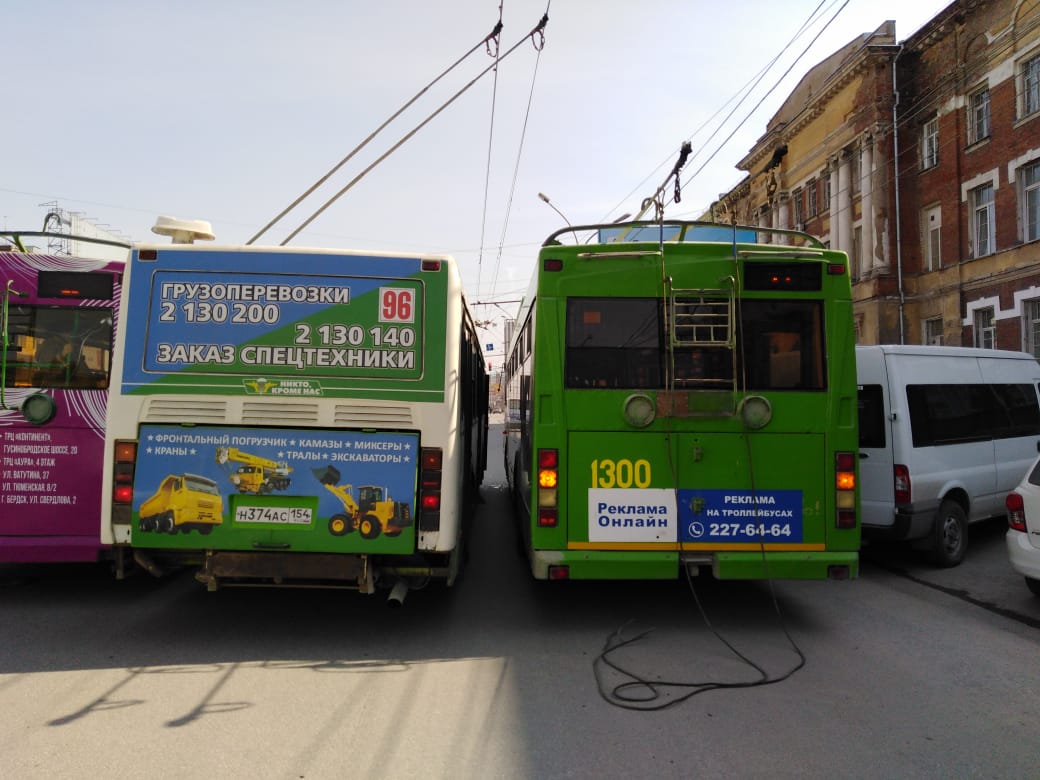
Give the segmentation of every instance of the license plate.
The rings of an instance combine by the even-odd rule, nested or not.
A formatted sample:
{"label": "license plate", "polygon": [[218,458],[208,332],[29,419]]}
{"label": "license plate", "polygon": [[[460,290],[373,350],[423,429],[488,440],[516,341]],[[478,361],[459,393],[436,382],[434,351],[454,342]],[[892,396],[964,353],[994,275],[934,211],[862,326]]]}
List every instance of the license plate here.
{"label": "license plate", "polygon": [[312,520],[312,512],[310,508],[297,507],[237,506],[235,512],[234,522],[249,523],[295,524],[310,524]]}

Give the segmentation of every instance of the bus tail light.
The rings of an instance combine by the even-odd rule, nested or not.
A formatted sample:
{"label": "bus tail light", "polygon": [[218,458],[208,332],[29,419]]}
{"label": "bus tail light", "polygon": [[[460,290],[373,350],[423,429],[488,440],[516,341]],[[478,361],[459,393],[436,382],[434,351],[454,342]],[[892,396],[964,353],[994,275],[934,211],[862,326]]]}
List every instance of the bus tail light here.
{"label": "bus tail light", "polygon": [[895,504],[907,504],[911,503],[912,496],[911,483],[908,467],[901,464],[896,464],[893,469],[894,489],[894,500]]}
{"label": "bus tail light", "polygon": [[837,529],[855,529],[857,521],[855,495],[856,497],[855,453],[847,452],[836,452],[835,457],[835,482],[837,514],[836,519]]}
{"label": "bus tail light", "polygon": [[548,568],[548,579],[557,581],[569,579],[569,565],[550,565]]}
{"label": "bus tail light", "polygon": [[113,477],[111,523],[115,525],[129,526],[132,521],[133,486],[135,474],[137,450],[137,442],[132,440],[117,440],[114,445],[113,458]]}
{"label": "bus tail light", "polygon": [[1022,497],[1019,493],[1011,492],[1006,498],[1005,504],[1008,511],[1008,524],[1011,529],[1025,533],[1027,529],[1024,510],[1024,502]]}
{"label": "bus tail light", "polygon": [[132,500],[137,448],[137,442],[124,440],[115,442],[114,455],[113,486],[113,500],[115,504],[122,505],[130,504]]}
{"label": "bus tail light", "polygon": [[440,530],[440,508],[442,481],[442,450],[438,448],[422,448],[420,459],[420,495],[419,499],[420,513],[420,529],[426,531]]}
{"label": "bus tail light", "polygon": [[[543,527],[556,527],[557,521],[558,449],[539,449],[537,454],[538,524]],[[544,510],[551,510],[551,515],[544,514]]]}

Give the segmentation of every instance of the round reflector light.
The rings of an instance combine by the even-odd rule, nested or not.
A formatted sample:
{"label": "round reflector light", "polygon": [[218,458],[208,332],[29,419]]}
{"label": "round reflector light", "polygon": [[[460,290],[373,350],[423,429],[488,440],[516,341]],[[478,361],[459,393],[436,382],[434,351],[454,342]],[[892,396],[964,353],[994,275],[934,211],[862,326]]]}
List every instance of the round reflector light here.
{"label": "round reflector light", "polygon": [[30,395],[23,403],[21,409],[22,416],[31,424],[40,425],[47,423],[55,416],[57,409],[54,399],[49,395],[41,392]]}

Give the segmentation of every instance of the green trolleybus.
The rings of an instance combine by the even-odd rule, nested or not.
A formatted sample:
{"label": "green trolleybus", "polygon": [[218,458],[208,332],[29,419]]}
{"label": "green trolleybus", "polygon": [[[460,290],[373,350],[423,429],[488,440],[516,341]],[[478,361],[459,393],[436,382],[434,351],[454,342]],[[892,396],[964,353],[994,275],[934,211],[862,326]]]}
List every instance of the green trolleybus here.
{"label": "green trolleybus", "polygon": [[450,257],[293,248],[221,247],[175,244],[135,246],[124,279],[120,331],[108,408],[101,540],[125,551],[123,558],[158,574],[170,564],[195,566],[197,578],[208,586],[257,584],[355,587],[368,594],[383,586],[398,603],[410,587],[434,579],[452,583],[458,571],[486,460],[487,402],[486,366],[455,263]]}
{"label": "green trolleybus", "polygon": [[686,222],[666,222],[567,228],[547,238],[511,336],[507,362],[505,465],[532,574],[539,579],[675,578],[684,567],[691,574],[710,571],[719,579],[847,579],[857,576],[860,527],[857,512],[857,395],[851,289],[847,257],[803,233]]}

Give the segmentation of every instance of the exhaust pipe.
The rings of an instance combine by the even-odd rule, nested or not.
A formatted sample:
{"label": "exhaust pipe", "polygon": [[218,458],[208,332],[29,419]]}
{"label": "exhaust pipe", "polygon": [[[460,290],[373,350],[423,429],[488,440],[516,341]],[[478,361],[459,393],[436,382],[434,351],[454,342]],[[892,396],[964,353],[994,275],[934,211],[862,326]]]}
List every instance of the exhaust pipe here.
{"label": "exhaust pipe", "polygon": [[404,579],[398,579],[392,588],[387,601],[388,606],[392,608],[397,608],[402,606],[409,589],[408,584]]}
{"label": "exhaust pipe", "polygon": [[135,563],[156,578],[162,578],[165,574],[161,567],[157,564],[149,557],[141,551],[135,550],[133,554],[133,559]]}

